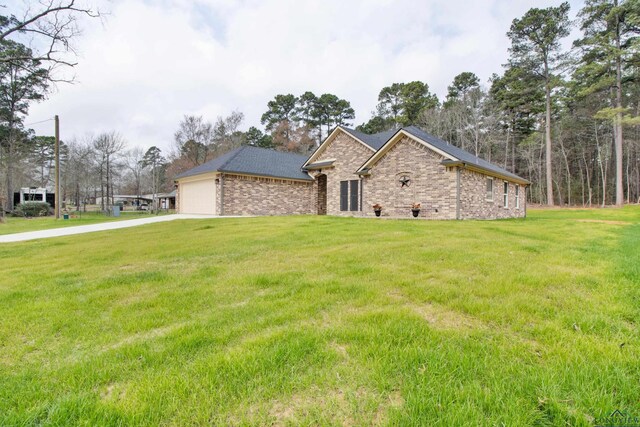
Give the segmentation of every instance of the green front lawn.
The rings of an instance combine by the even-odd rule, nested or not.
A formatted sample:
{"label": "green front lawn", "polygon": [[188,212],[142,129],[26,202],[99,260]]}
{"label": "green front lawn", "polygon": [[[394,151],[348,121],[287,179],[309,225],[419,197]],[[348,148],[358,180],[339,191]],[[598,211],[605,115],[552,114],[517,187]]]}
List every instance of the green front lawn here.
{"label": "green front lawn", "polygon": [[69,220],[57,219],[53,216],[45,217],[24,218],[20,217],[5,217],[5,223],[0,223],[0,235],[49,229],[73,226],[94,224],[104,222],[149,217],[151,213],[142,211],[122,211],[120,217],[107,216],[100,212],[71,212]]}
{"label": "green front lawn", "polygon": [[469,425],[592,425],[617,408],[640,417],[640,207],[619,210],[531,211],[528,219],[478,222],[356,219],[315,216],[174,221],[134,228],[0,246],[0,425],[437,425],[446,426]]}

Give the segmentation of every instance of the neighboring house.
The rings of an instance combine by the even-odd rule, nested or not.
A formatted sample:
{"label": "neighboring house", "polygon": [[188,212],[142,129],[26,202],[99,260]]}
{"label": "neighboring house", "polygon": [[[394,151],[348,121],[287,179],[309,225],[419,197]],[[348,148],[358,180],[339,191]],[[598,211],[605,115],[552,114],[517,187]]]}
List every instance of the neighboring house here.
{"label": "neighboring house", "polygon": [[157,205],[159,209],[166,209],[170,210],[175,209],[176,205],[176,189],[168,193],[160,193],[156,195]]}
{"label": "neighboring house", "polygon": [[[105,196],[105,202],[108,206],[112,200],[114,204],[121,204],[124,206],[139,206],[143,204],[151,203],[153,199],[153,195],[149,194],[147,195],[113,195],[106,198]],[[95,203],[101,206],[103,198],[101,197],[96,197]]]}
{"label": "neighboring house", "polygon": [[22,187],[19,192],[14,192],[14,206],[21,204],[25,202],[34,201],[47,202],[53,207],[55,203],[55,192],[42,187]]}
{"label": "neighboring house", "polygon": [[526,213],[526,189],[528,181],[412,126],[371,135],[339,126],[325,140],[309,158],[293,154],[244,146],[177,176],[177,206],[180,213],[202,213],[216,215],[262,215],[317,214],[360,216],[374,216],[373,204],[381,204],[384,217],[411,217],[411,206],[416,203],[421,203],[420,217],[430,219],[486,219],[524,217]]}

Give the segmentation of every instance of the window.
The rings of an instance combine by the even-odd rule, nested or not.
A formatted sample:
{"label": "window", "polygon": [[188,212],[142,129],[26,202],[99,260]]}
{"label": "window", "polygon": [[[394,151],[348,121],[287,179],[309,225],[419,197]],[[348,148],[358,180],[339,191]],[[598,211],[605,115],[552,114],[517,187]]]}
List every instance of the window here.
{"label": "window", "polygon": [[340,211],[359,211],[359,180],[350,180],[348,181],[340,181]]}
{"label": "window", "polygon": [[350,210],[353,211],[358,211],[359,201],[358,193],[359,185],[359,180],[351,180],[350,183]]}
{"label": "window", "polygon": [[520,186],[518,185],[516,185],[515,188],[515,205],[516,209],[519,209],[520,205],[519,200],[519,190]]}
{"label": "window", "polygon": [[508,182],[504,182],[504,186],[503,203],[505,208],[508,208]]}
{"label": "window", "polygon": [[341,181],[340,184],[340,210],[343,211],[347,211],[348,209],[348,181]]}
{"label": "window", "polygon": [[486,199],[490,201],[494,200],[493,199],[493,179],[491,178],[487,178],[486,185]]}

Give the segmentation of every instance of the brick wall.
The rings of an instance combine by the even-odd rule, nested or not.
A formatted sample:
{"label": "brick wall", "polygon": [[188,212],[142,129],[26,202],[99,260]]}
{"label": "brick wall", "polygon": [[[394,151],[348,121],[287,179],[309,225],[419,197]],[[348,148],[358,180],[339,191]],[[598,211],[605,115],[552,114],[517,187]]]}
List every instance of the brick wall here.
{"label": "brick wall", "polygon": [[374,154],[373,150],[365,146],[344,132],[340,132],[335,139],[326,145],[320,155],[314,162],[320,162],[332,159],[336,159],[332,168],[323,169],[321,173],[326,174],[327,178],[327,214],[332,215],[346,215],[351,216],[360,214],[360,212],[344,211],[340,211],[340,181],[360,179],[355,173],[362,164]]}
{"label": "brick wall", "polygon": [[487,176],[477,172],[463,169],[461,172],[461,193],[460,197],[461,219],[494,219],[503,218],[524,217],[526,212],[525,206],[526,202],[525,190],[525,186],[520,185],[519,192],[519,208],[516,208],[515,198],[516,188],[516,184],[512,182],[508,182],[508,207],[505,209],[503,200],[504,188],[504,179],[493,178],[493,184],[492,199],[487,198]]}
{"label": "brick wall", "polygon": [[[363,215],[368,216],[374,216],[372,205],[377,203],[383,206],[382,215],[412,218],[411,207],[413,203],[421,203],[421,209],[419,217],[427,219],[456,219],[456,170],[449,170],[439,163],[443,160],[441,156],[411,138],[405,137],[399,141],[372,167],[370,175],[364,178],[363,187]],[[402,186],[399,180],[403,177],[410,180],[408,186]]]}
{"label": "brick wall", "polygon": [[316,199],[314,195],[317,190],[313,182],[302,182],[273,178],[255,177],[223,174],[222,215],[276,215],[309,214],[316,213]]}

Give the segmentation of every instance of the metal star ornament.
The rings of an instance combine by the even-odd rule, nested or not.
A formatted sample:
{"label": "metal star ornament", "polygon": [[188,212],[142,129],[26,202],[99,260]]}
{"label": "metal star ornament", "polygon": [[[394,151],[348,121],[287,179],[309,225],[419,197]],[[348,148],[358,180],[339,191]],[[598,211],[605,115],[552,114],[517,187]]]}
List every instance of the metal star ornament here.
{"label": "metal star ornament", "polygon": [[400,180],[399,181],[401,184],[401,188],[406,187],[404,186],[409,187],[411,179],[410,178],[406,176],[402,176]]}

